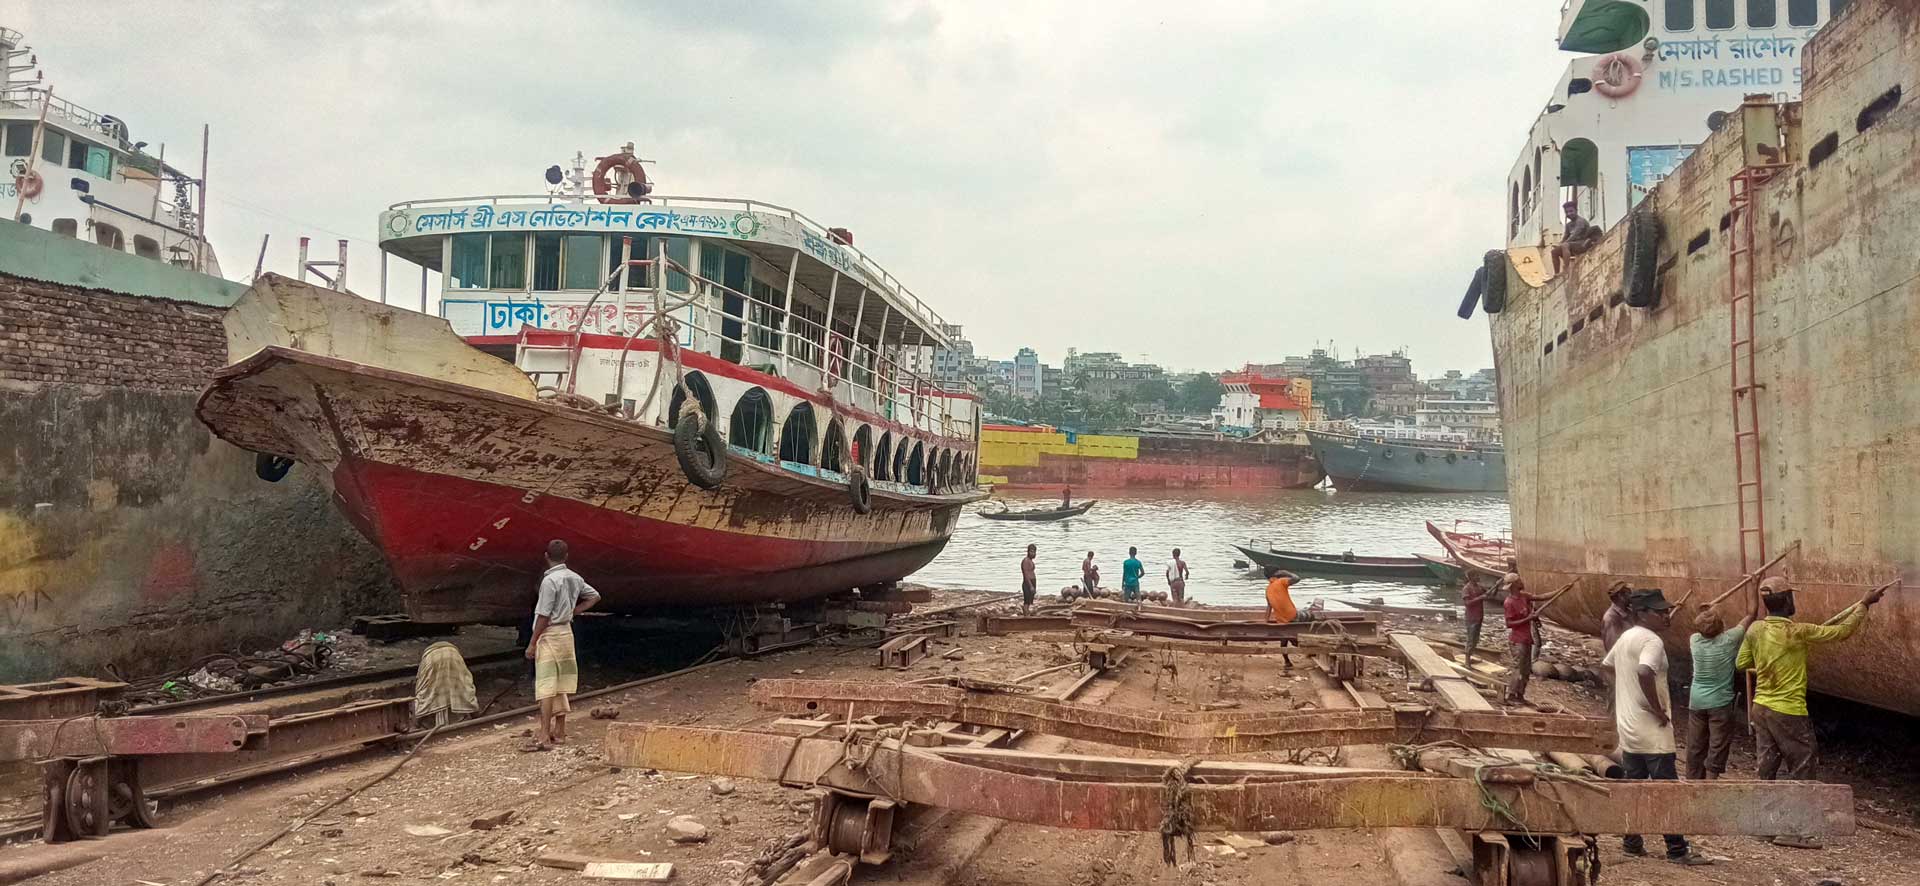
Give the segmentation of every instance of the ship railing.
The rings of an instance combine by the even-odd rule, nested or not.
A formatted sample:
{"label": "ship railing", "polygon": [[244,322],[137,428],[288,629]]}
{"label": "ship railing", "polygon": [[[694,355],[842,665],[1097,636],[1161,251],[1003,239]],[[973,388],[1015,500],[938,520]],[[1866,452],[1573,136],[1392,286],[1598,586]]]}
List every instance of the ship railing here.
{"label": "ship railing", "polygon": [[107,117],[63,98],[53,96],[49,88],[36,85],[15,85],[0,89],[0,106],[23,108],[34,107],[42,103],[46,104],[48,116],[60,116],[68,122],[112,139],[118,145],[121,141],[122,132],[106,123]]}
{"label": "ship railing", "polygon": [[[885,355],[883,341],[876,347],[703,276],[667,257],[663,248],[652,260],[628,258],[595,296],[582,316],[589,314],[595,301],[617,283],[627,268],[661,267],[691,279],[695,293],[667,293],[664,289],[666,274],[654,274],[653,293],[659,305],[671,301],[692,309],[685,322],[696,350],[742,365],[752,365],[751,358],[761,355],[775,359],[771,374],[793,381],[795,365],[811,372],[832,403],[845,402],[927,434],[950,438],[971,437],[973,418],[958,419],[951,413],[952,398],[971,395],[971,391],[952,391]],[[741,299],[743,314],[726,313],[721,303],[727,294]],[[569,366],[578,363],[579,338],[575,335]],[[756,310],[773,322],[765,323],[753,319]],[[726,354],[729,345],[736,349],[734,360]],[[620,285],[628,293],[647,291]],[[730,335],[727,326],[736,324],[738,332]]]}
{"label": "ship railing", "polygon": [[[665,207],[712,208],[779,215],[792,220],[816,236],[851,254],[863,272],[912,312],[914,321],[935,336],[943,335],[944,319],[882,266],[856,247],[843,242],[824,225],[795,209],[762,201],[736,198],[670,195],[648,195],[649,205]],[[546,205],[561,201],[580,202],[595,199],[590,195],[566,194],[520,194],[516,195],[480,195],[407,201],[390,205],[390,211],[451,204],[534,202]]]}

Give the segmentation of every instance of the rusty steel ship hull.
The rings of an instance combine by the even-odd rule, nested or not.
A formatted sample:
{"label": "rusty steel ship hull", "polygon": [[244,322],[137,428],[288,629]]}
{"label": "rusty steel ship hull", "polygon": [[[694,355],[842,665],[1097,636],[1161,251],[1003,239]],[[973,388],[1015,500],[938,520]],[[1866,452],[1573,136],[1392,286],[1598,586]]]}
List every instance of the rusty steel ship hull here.
{"label": "rusty steel ship hull", "polygon": [[952,534],[960,508],[982,494],[916,495],[874,487],[870,514],[856,513],[843,483],[797,474],[734,453],[725,482],[712,491],[694,486],[681,472],[667,431],[593,412],[280,347],[269,347],[222,371],[200,400],[198,415],[218,436],[250,450],[284,456],[326,472],[344,514],[384,553],[414,619],[432,622],[514,622],[530,611],[548,540],[565,539],[571,546],[570,564],[603,593],[602,609],[619,612],[803,600],[902,578],[934,559]]}
{"label": "rusty steel ship hull", "polygon": [[[1747,102],[1648,198],[1660,221],[1656,302],[1647,309],[1622,301],[1625,224],[1550,280],[1540,250],[1509,250],[1507,304],[1490,317],[1507,451],[1514,538],[1522,571],[1535,588],[1577,581],[1577,592],[1555,608],[1556,619],[1598,633],[1609,583],[1620,578],[1698,603],[1712,600],[1769,557],[1800,545],[1777,569],[1800,587],[1798,620],[1817,623],[1847,607],[1874,585],[1904,575],[1910,584],[1889,594],[1854,637],[1813,651],[1810,682],[1816,691],[1920,715],[1920,578],[1920,321],[1920,251],[1912,245],[1920,210],[1920,103],[1899,100],[1899,86],[1920,82],[1920,13],[1913,2],[1859,0],[1806,46],[1804,99],[1799,103]],[[1764,170],[1753,192],[1751,242],[1730,202],[1731,182],[1743,169]],[[1752,256],[1752,332],[1730,286],[1732,269]],[[1757,435],[1736,437],[1735,411],[1757,396]],[[1684,655],[1693,612],[1686,606],[1665,640]],[[1755,371],[1749,386],[1733,370],[1751,346]],[[1757,453],[1758,471],[1735,469],[1742,445]],[[1737,599],[1720,609],[1732,622],[1742,609]]]}

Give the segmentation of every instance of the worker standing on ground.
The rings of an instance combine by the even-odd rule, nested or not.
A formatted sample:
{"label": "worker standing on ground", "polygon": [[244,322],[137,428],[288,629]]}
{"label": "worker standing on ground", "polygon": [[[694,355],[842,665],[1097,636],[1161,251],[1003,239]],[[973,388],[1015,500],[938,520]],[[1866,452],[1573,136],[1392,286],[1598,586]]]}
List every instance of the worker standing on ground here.
{"label": "worker standing on ground", "polygon": [[[1659,633],[1671,625],[1671,606],[1658,588],[1631,591],[1629,623],[1603,660],[1603,665],[1614,672],[1616,730],[1625,779],[1676,780],[1676,748],[1668,686],[1668,657]],[[1665,834],[1667,860],[1684,865],[1711,864],[1711,860],[1692,851],[1684,835]],[[1641,835],[1623,835],[1623,850],[1631,856],[1647,855]]]}
{"label": "worker standing on ground", "polygon": [[1022,579],[1021,584],[1022,606],[1023,613],[1029,610],[1035,601],[1037,592],[1037,580],[1036,563],[1037,547],[1033,544],[1029,544],[1026,549],[1026,556],[1021,562]]}
{"label": "worker standing on ground", "polygon": [[1466,577],[1462,592],[1463,600],[1463,617],[1465,632],[1465,665],[1471,669],[1473,656],[1477,648],[1484,618],[1484,603],[1490,593],[1482,586],[1479,574],[1470,572]]}
{"label": "worker standing on ground", "polygon": [[1609,606],[1603,614],[1601,638],[1604,652],[1609,651],[1621,635],[1635,623],[1630,607],[1629,597],[1632,592],[1631,586],[1625,580],[1617,580],[1608,587]]}
{"label": "worker standing on ground", "polygon": [[[1275,623],[1290,623],[1298,620],[1299,614],[1290,594],[1291,585],[1298,580],[1298,576],[1286,570],[1278,570],[1270,577],[1265,593],[1268,609],[1269,621]],[[1298,638],[1283,638],[1278,642],[1283,650],[1289,646],[1298,646]],[[1291,657],[1283,651],[1284,668],[1291,669]]]}
{"label": "worker standing on ground", "polygon": [[1144,565],[1137,557],[1137,547],[1129,547],[1129,558],[1123,562],[1122,589],[1123,599],[1128,602],[1133,602],[1137,600],[1141,592],[1141,583],[1144,573]]}
{"label": "worker standing on ground", "polygon": [[1509,640],[1515,659],[1514,669],[1505,698],[1508,704],[1524,704],[1537,644],[1538,631],[1535,625],[1541,614],[1533,607],[1536,601],[1549,602],[1565,591],[1541,597],[1529,594],[1525,589],[1525,584],[1519,575],[1510,573],[1502,581],[1506,596],[1503,608],[1506,624],[1509,630]]}
{"label": "worker standing on ground", "polygon": [[1094,551],[1088,551],[1082,566],[1082,587],[1088,596],[1097,596],[1099,588],[1099,570],[1094,561]]}
{"label": "worker standing on ground", "polygon": [[568,697],[578,691],[578,665],[572,623],[577,615],[586,611],[600,599],[600,594],[566,565],[569,549],[566,541],[555,539],[548,543],[546,555],[547,569],[542,578],[536,605],[532,639],[526,655],[535,661],[535,695],[540,707],[539,750],[566,742],[565,716],[570,709]]}
{"label": "worker standing on ground", "polygon": [[[1793,587],[1782,577],[1772,577],[1761,582],[1762,602],[1769,615],[1749,629],[1737,655],[1736,668],[1754,670],[1755,682],[1751,723],[1755,734],[1758,778],[1769,781],[1782,776],[1790,780],[1814,780],[1818,746],[1806,707],[1807,659],[1811,647],[1848,639],[1864,624],[1869,608],[1883,597],[1885,588],[1875,589],[1823,626],[1793,622],[1796,609]],[[1773,843],[1798,848],[1822,848],[1820,843],[1808,835],[1775,836]]]}
{"label": "worker standing on ground", "polygon": [[1703,606],[1695,621],[1697,631],[1690,636],[1692,676],[1689,692],[1689,716],[1687,732],[1688,757],[1685,776],[1690,780],[1718,779],[1724,774],[1731,743],[1737,724],[1734,706],[1735,660],[1750,626],[1763,610],[1757,589],[1746,616],[1733,628],[1727,629],[1721,616],[1709,606]]}
{"label": "worker standing on ground", "polygon": [[1185,604],[1185,587],[1189,572],[1187,565],[1181,557],[1180,549],[1174,548],[1171,558],[1166,565],[1165,575],[1172,603],[1177,606]]}

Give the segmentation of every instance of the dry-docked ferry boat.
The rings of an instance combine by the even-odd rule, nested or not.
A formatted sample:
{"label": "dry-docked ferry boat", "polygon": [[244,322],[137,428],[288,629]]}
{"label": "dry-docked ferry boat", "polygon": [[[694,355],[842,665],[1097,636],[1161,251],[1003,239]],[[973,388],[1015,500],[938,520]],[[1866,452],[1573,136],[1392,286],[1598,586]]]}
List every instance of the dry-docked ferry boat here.
{"label": "dry-docked ferry boat", "polygon": [[[1920,574],[1920,257],[1910,222],[1920,213],[1920,111],[1907,93],[1920,83],[1920,1],[1576,0],[1565,5],[1561,46],[1588,53],[1563,75],[1516,168],[1508,195],[1509,248],[1491,254],[1472,292],[1487,309],[1497,362],[1514,531],[1521,568],[1538,587],[1579,579],[1579,592],[1555,613],[1585,630],[1598,631],[1608,583],[1617,578],[1665,588],[1669,597],[1704,603],[1782,553],[1779,569],[1799,586],[1800,619],[1819,622],[1895,576]],[[1812,682],[1819,691],[1920,715],[1920,596],[1910,589],[1889,594],[1860,634],[1813,657]],[[1568,197],[1611,230],[1556,274],[1548,249],[1559,239],[1553,212]],[[1666,639],[1682,652],[1688,626],[1683,618]],[[1664,171],[1662,156],[1691,155]]]}
{"label": "dry-docked ferry boat", "polygon": [[386,555],[416,620],[463,622],[520,618],[530,603],[549,538],[571,543],[573,564],[617,610],[802,600],[898,579],[930,561],[951,537],[961,505],[974,501],[978,413],[971,393],[941,389],[904,368],[905,351],[944,343],[941,318],[852,245],[852,235],[765,202],[653,196],[631,149],[601,159],[590,180],[579,160],[571,178],[549,169],[550,194],[401,202],[380,216],[383,250],[441,274],[441,320],[273,277],[253,289],[227,319],[232,354],[253,354],[223,371],[201,400],[200,416],[221,437],[262,454],[268,478],[294,460],[327,472],[345,512]]}

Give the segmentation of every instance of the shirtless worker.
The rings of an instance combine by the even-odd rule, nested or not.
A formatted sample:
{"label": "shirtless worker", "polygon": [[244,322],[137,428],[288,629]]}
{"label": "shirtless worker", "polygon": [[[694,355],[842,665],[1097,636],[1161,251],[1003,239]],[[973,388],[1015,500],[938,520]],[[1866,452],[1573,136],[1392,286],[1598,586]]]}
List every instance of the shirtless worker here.
{"label": "shirtless worker", "polygon": [[1465,665],[1471,669],[1473,655],[1476,650],[1484,619],[1484,604],[1490,593],[1482,586],[1479,574],[1470,572],[1466,577],[1462,592],[1463,602],[1463,619],[1465,631]]}
{"label": "shirtless worker", "polygon": [[[1758,778],[1769,781],[1781,776],[1791,780],[1814,780],[1818,746],[1806,707],[1807,659],[1812,647],[1849,639],[1865,622],[1869,608],[1884,596],[1885,588],[1875,589],[1823,626],[1796,622],[1795,590],[1785,578],[1774,577],[1763,580],[1760,590],[1767,617],[1749,629],[1737,654],[1736,669],[1753,669],[1755,676],[1751,725],[1755,734]],[[1775,836],[1773,843],[1796,848],[1822,848],[1818,840],[1806,835]]]}
{"label": "shirtless worker", "polygon": [[1036,558],[1037,548],[1035,544],[1029,544],[1026,549],[1026,556],[1021,562],[1022,581],[1021,585],[1022,603],[1023,612],[1029,610],[1035,601],[1037,590]]}
{"label": "shirtless worker", "polygon": [[1171,602],[1177,606],[1185,604],[1185,588],[1189,573],[1187,565],[1181,557],[1180,549],[1174,548],[1171,558],[1166,565],[1165,574],[1169,589]]}
{"label": "shirtless worker", "polygon": [[1088,551],[1082,566],[1082,587],[1089,597],[1097,594],[1099,589],[1099,570],[1094,561],[1094,551]]}

